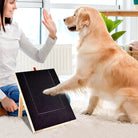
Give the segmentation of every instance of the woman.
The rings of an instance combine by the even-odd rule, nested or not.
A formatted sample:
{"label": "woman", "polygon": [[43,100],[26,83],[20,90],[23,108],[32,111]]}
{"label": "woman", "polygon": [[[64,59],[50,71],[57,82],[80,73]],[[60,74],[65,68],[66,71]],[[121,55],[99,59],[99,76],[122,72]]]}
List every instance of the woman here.
{"label": "woman", "polygon": [[[33,59],[37,61],[42,63],[45,61],[46,57],[52,48],[56,41],[56,34],[57,30],[55,24],[52,19],[45,9],[43,11],[43,15],[44,19],[42,22],[48,30],[49,31],[49,35],[43,47],[39,50],[34,47],[28,40],[22,30],[18,27],[17,23],[12,22],[13,14],[15,9],[17,9],[16,2],[16,0],[0,0],[0,52],[1,50],[0,59],[0,106],[6,110],[8,115],[13,116],[17,116],[18,114],[19,93],[14,77],[16,68],[16,59],[19,48],[20,48],[29,56]],[[26,114],[24,110],[23,115]]]}

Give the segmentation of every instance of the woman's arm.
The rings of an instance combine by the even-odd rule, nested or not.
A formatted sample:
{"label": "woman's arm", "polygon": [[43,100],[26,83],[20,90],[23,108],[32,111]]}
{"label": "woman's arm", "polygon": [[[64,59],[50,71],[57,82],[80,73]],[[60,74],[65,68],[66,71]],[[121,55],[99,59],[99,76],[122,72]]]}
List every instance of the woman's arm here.
{"label": "woman's arm", "polygon": [[45,43],[42,47],[41,49],[36,48],[31,42],[30,44],[30,42],[23,32],[22,31],[21,37],[19,42],[20,44],[20,46],[23,52],[25,53],[30,57],[36,61],[42,63],[44,62],[47,56],[53,47],[56,41],[56,37],[55,39],[53,39],[50,37],[48,37]]}
{"label": "woman's arm", "polygon": [[20,39],[19,41],[21,49],[30,57],[35,60],[41,63],[43,63],[45,60],[48,54],[52,48],[55,43],[57,38],[56,37],[56,33],[57,31],[56,26],[53,20],[52,19],[51,15],[47,13],[47,12],[44,8],[43,10],[43,14],[44,20],[42,22],[48,30],[49,32],[49,36],[46,41],[46,42],[41,49],[38,49],[33,46],[29,41],[28,39],[22,31],[21,34]]}

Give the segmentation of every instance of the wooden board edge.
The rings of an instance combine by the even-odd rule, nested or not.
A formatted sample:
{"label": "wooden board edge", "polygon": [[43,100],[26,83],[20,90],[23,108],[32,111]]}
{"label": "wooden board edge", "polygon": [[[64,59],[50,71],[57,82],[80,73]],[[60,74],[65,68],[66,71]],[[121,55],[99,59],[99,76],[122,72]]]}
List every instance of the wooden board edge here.
{"label": "wooden board edge", "polygon": [[31,128],[34,134],[35,132],[35,131],[31,118],[27,107],[22,93],[19,83],[17,79],[17,77],[15,73],[15,77],[19,91],[19,93],[22,99],[25,110],[27,114],[27,117],[29,121]]}
{"label": "wooden board edge", "polygon": [[33,133],[36,134],[42,132],[46,130],[48,130],[56,128],[61,126],[66,125],[75,121],[76,121],[76,117],[75,119],[70,121],[66,122],[56,125],[46,128],[36,131]]}

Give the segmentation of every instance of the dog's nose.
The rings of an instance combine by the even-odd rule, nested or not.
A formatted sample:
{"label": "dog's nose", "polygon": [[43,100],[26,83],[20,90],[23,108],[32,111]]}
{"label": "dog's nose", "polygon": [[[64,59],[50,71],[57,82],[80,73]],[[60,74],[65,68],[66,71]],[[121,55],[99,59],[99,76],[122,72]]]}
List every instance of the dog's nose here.
{"label": "dog's nose", "polygon": [[66,19],[63,19],[64,23]]}

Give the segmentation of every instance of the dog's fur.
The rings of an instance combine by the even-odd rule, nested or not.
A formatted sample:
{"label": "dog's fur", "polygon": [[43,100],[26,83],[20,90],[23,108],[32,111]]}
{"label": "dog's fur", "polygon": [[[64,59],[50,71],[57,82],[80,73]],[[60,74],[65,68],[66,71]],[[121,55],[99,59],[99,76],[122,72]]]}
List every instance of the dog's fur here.
{"label": "dog's fur", "polygon": [[79,44],[77,48],[78,53],[77,58],[77,67],[76,72],[74,76],[68,80],[52,88],[46,90],[42,93],[53,95],[64,92],[70,90],[74,91],[74,90],[85,87],[90,88],[95,94],[90,96],[89,105],[87,109],[84,113],[87,114],[92,114],[95,108],[98,103],[100,97],[105,98],[112,98],[118,105],[118,110],[121,114],[117,120],[124,121],[128,121],[132,123],[138,123],[138,62],[132,57],[128,55],[125,51],[121,49],[118,45],[111,37],[107,30],[105,23],[100,14],[96,9],[89,7],[81,7],[76,10],[74,15],[65,19],[64,18],[65,23],[70,31],[79,31],[79,35],[80,39]]}

